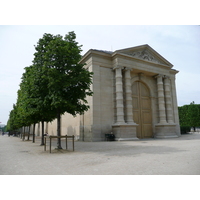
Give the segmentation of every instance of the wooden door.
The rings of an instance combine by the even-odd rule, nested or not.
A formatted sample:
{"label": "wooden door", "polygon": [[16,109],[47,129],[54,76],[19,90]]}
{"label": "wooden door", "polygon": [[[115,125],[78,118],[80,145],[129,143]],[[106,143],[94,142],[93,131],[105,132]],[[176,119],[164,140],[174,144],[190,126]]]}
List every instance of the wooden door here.
{"label": "wooden door", "polygon": [[152,137],[152,120],[151,101],[150,94],[149,90],[147,86],[141,82],[137,81],[136,83],[135,81],[132,87],[133,101],[133,118],[134,122],[138,124],[137,131],[137,137],[140,138],[148,138]]}

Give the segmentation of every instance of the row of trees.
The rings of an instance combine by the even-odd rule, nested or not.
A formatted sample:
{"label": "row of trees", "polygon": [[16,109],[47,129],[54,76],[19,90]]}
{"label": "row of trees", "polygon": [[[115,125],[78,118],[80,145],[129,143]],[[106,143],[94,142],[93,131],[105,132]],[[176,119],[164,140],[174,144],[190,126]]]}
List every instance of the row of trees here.
{"label": "row of trees", "polygon": [[200,127],[200,104],[195,104],[194,100],[193,102],[192,102],[188,105],[183,105],[185,106],[178,107],[179,114],[180,126],[183,127],[193,127],[194,130],[194,132],[196,127]]}
{"label": "row of trees", "polygon": [[[50,122],[57,118],[57,135],[61,136],[60,127],[60,123],[61,115],[66,112],[75,116],[78,114],[82,114],[90,108],[87,104],[86,96],[91,96],[93,92],[89,89],[92,82],[92,73],[84,68],[84,64],[80,64],[79,62],[81,58],[81,46],[76,41],[76,34],[73,32],[69,32],[64,38],[60,35],[44,34],[35,47],[34,59],[31,66],[25,67],[25,71],[22,76],[22,79],[18,93],[17,103],[13,105],[7,125],[8,130],[13,130],[33,124],[35,128],[35,123],[42,122],[42,132],[41,145],[44,145],[44,122]],[[57,146],[58,149],[62,148],[60,139],[58,139]]]}

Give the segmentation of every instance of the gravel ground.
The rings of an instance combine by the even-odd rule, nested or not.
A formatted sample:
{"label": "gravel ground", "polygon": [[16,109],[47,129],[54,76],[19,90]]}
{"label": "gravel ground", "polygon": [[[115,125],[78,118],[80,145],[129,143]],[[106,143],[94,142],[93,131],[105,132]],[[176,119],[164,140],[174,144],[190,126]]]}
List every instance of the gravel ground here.
{"label": "gravel ground", "polygon": [[0,174],[3,175],[200,175],[200,133],[189,133],[178,138],[166,139],[147,139],[136,141],[104,142],[85,142],[75,141],[75,150],[73,153],[71,141],[68,142],[68,150],[65,149],[64,140],[62,142],[63,149],[59,151],[55,149],[56,145],[56,141],[53,141],[52,154],[49,153],[49,146],[47,146],[47,151],[44,151],[44,147],[40,145],[40,138],[36,138],[36,142],[32,144],[32,141],[23,141],[17,137],[0,136]]}

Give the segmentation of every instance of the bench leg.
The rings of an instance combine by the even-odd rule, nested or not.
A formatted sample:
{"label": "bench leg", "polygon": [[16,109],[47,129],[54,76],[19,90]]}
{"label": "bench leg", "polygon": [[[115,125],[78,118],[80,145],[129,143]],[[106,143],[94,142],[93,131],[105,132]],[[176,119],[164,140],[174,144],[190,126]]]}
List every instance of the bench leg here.
{"label": "bench leg", "polygon": [[44,151],[46,151],[46,136],[44,139]]}

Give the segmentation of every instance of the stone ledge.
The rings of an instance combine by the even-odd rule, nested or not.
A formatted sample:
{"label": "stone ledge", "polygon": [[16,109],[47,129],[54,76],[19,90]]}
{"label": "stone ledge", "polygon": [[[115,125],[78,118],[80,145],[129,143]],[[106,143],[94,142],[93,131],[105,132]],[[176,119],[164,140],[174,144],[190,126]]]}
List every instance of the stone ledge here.
{"label": "stone ledge", "polygon": [[155,124],[155,127],[163,127],[172,126],[176,126],[178,124],[175,123],[171,124],[167,123],[165,124],[161,124],[157,123],[159,124]]}
{"label": "stone ledge", "polygon": [[168,138],[172,138],[179,137],[178,133],[177,132],[177,124],[173,123],[175,124],[156,124],[155,127],[155,136],[153,137],[157,138],[161,138],[165,139]]}
{"label": "stone ledge", "polygon": [[136,126],[139,126],[136,124],[132,125],[132,124],[116,124],[112,125],[113,132],[115,136],[115,140],[118,141],[123,141],[138,140],[136,132]]}
{"label": "stone ledge", "polygon": [[115,138],[116,141],[138,141],[140,139],[136,137],[134,138]]}
{"label": "stone ledge", "polygon": [[155,136],[155,138],[160,139],[165,139],[174,138],[178,138],[180,136],[174,135],[170,135],[168,136]]}

